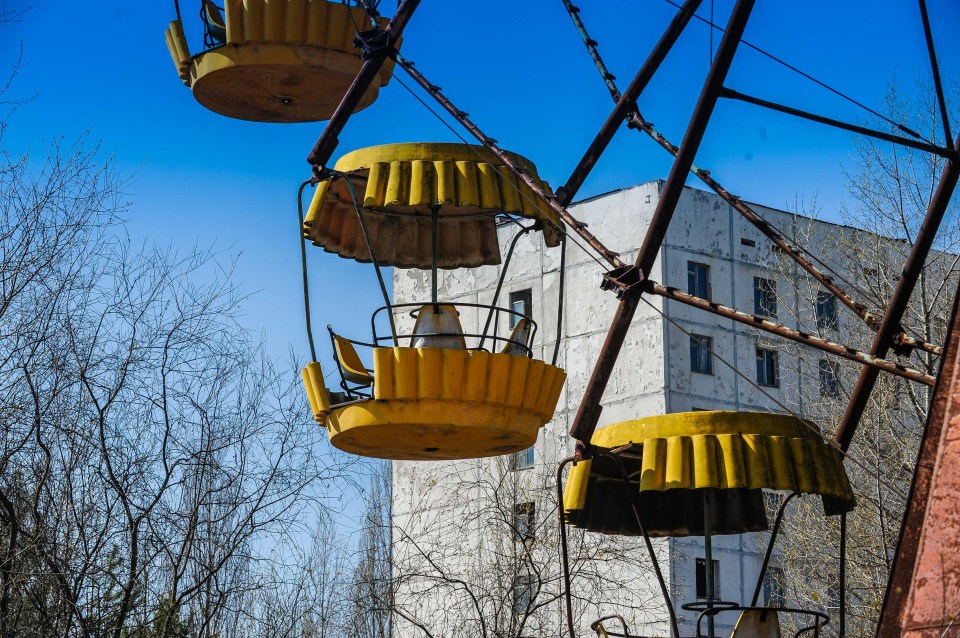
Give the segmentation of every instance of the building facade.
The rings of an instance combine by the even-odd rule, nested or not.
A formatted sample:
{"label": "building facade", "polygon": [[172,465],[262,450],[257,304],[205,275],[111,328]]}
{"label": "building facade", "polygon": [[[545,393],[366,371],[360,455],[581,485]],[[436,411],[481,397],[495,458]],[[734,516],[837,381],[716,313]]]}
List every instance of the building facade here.
{"label": "building facade", "polygon": [[[573,453],[573,441],[567,435],[617,305],[616,296],[599,288],[607,266],[570,241],[566,249],[561,300],[560,249],[546,249],[537,232],[519,239],[499,301],[532,315],[537,324],[534,355],[549,361],[555,352],[568,377],[553,420],[543,428],[533,449],[509,457],[453,462],[395,462],[393,466],[394,567],[398,636],[558,636],[565,631],[561,572],[558,559],[556,469],[559,461]],[[652,295],[640,304],[605,394],[599,427],[647,415],[702,410],[798,412],[837,395],[836,362],[811,350],[800,351],[749,327]],[[776,252],[770,241],[717,196],[688,187],[683,195],[650,278],[666,285],[836,341],[848,338],[856,319]],[[636,635],[667,636],[666,612],[642,544],[638,540],[569,532],[576,635],[591,635],[589,624],[600,615],[622,614]],[[578,202],[570,210],[626,262],[633,262],[659,198],[662,181],[647,183]],[[702,597],[705,567],[702,538],[654,539],[655,549],[685,635],[694,635],[693,614],[679,608]],[[758,576],[767,534],[716,536],[712,545],[718,598],[749,605]],[[760,206],[754,208],[789,237],[815,248],[868,240],[866,233]],[[440,299],[464,303],[491,303],[501,266],[473,270],[441,272]],[[396,302],[430,299],[429,273],[397,270],[393,279]],[[467,308],[460,313],[465,332],[481,332],[485,315]],[[775,564],[763,596],[775,602],[784,595]],[[716,635],[729,635],[736,614],[719,616]],[[501,226],[500,246],[504,255],[517,228]],[[847,262],[836,266],[858,277],[872,275]]]}

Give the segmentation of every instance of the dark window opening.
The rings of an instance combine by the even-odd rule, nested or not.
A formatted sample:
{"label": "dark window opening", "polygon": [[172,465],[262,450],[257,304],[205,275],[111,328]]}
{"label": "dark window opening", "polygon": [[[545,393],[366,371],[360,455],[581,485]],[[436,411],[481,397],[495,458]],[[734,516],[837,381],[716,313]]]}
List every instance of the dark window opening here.
{"label": "dark window opening", "polygon": [[510,470],[520,470],[533,467],[534,463],[534,445],[526,449],[516,452],[510,455],[508,465]]}
{"label": "dark window opening", "polygon": [[687,290],[688,294],[708,300],[711,299],[710,265],[692,261],[688,261],[688,283]]}
{"label": "dark window opening", "polygon": [[524,541],[533,540],[535,533],[535,504],[531,502],[519,503],[514,506],[514,530],[519,541]]}
{"label": "dark window opening", "polygon": [[819,385],[821,395],[827,397],[837,397],[839,394],[834,368],[831,362],[826,359],[821,359],[818,364],[819,372]]}
{"label": "dark window opening", "polygon": [[763,582],[763,590],[765,605],[772,607],[782,607],[786,606],[785,591],[784,572],[782,568],[776,567],[768,567]]}
{"label": "dark window opening", "polygon": [[692,372],[711,375],[713,374],[712,365],[712,337],[694,334],[690,334],[690,366]]}
{"label": "dark window opening", "polygon": [[838,325],[838,319],[836,305],[836,298],[832,293],[821,291],[817,293],[816,306],[816,317],[818,328],[837,329]]}
{"label": "dark window opening", "polygon": [[777,307],[776,284],[774,280],[758,277],[754,277],[754,314],[760,316],[777,317]]}
{"label": "dark window opening", "polygon": [[742,237],[741,236],[740,242],[742,245],[750,247],[754,247],[757,245],[756,244],[755,240]]}
{"label": "dark window opening", "polygon": [[[702,558],[696,558],[696,597],[702,599],[707,599],[706,559]],[[720,581],[719,560],[712,560],[712,570],[713,600],[720,599],[720,589],[719,585]]]}
{"label": "dark window opening", "polygon": [[780,383],[778,361],[778,354],[776,351],[760,348],[756,348],[756,355],[757,383],[762,386],[773,387],[779,387]]}
{"label": "dark window opening", "polygon": [[511,292],[509,296],[509,308],[512,312],[509,316],[509,328],[513,329],[519,321],[521,315],[532,318],[532,293],[531,289],[522,290]]}

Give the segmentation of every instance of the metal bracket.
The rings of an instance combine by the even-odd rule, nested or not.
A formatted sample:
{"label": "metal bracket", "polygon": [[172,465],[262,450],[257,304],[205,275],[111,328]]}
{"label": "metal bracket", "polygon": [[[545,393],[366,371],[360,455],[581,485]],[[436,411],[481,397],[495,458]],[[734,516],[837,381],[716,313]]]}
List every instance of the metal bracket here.
{"label": "metal bracket", "polygon": [[379,27],[364,31],[359,32],[353,42],[354,46],[362,50],[362,60],[378,59],[382,59],[390,56],[394,53],[391,39],[389,35],[383,28]]}
{"label": "metal bracket", "polygon": [[629,294],[637,294],[640,286],[644,283],[645,278],[639,267],[635,265],[627,265],[609,271],[603,275],[603,279],[600,286],[602,290],[615,290],[618,300]]}

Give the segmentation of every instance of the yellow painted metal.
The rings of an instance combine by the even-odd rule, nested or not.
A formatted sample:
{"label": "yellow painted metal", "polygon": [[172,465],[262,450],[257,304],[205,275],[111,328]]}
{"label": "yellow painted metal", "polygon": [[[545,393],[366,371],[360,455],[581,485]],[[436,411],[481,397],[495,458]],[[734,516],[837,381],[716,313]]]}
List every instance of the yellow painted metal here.
{"label": "yellow painted metal", "polygon": [[331,403],[330,405],[329,395],[325,386],[322,370],[320,364],[316,362],[310,362],[301,372],[302,379],[307,393],[309,402],[316,421],[322,426],[326,426],[326,416],[329,412]]}
{"label": "yellow painted metal", "polygon": [[[342,450],[365,456],[394,459],[414,460],[479,458],[519,451],[533,444],[541,427],[552,418],[565,377],[563,370],[541,361],[507,354],[433,348],[374,348],[374,399],[341,406],[323,407],[322,401],[311,401],[312,408],[321,409],[332,444]],[[313,374],[308,382],[322,385],[324,380]],[[322,391],[314,385],[313,396]]]}
{"label": "yellow painted metal", "polygon": [[182,27],[182,23],[178,20],[174,20],[169,25],[165,33],[165,38],[169,52],[177,70],[178,75],[185,85],[189,86],[189,77],[190,55]]}
{"label": "yellow painted metal", "polygon": [[698,411],[656,416],[615,424],[598,430],[592,440],[593,444],[607,449],[633,443],[643,447],[640,491],[709,488],[764,488],[832,496],[846,502],[854,500],[839,452],[825,443],[813,424],[787,415],[728,411]]}
{"label": "yellow painted metal", "polygon": [[[225,6],[227,43],[190,57],[185,41],[179,46],[173,23],[167,33],[168,46],[182,80],[193,89],[194,96],[204,106],[217,113],[239,119],[270,122],[300,122],[324,120],[330,117],[362,65],[359,50],[353,45],[357,25],[368,25],[366,14],[361,8],[333,1],[319,0],[227,0]],[[362,110],[375,100],[381,87],[388,83],[395,63],[389,59],[356,108]],[[386,27],[387,19],[381,19],[381,24]]]}
{"label": "yellow painted metal", "polygon": [[[855,499],[838,451],[826,444],[812,424],[786,415],[724,411],[702,411],[649,417],[599,428],[591,442],[599,449],[623,448],[619,454],[630,475],[631,490],[636,490],[641,515],[650,518],[645,524],[652,535],[674,536],[703,533],[702,499],[699,490],[714,489],[716,503],[712,527],[716,533],[727,534],[767,528],[761,497],[762,488],[829,496],[852,506]],[[600,456],[591,465],[580,463],[570,469],[565,495],[566,518],[575,525],[608,533],[639,533],[618,469]]]}
{"label": "yellow painted metal", "polygon": [[[503,213],[543,221],[544,240],[548,246],[557,246],[560,240],[560,220],[546,204],[502,165],[487,149],[479,146],[445,143],[402,143],[359,149],[341,157],[335,164],[335,170],[348,175],[363,213],[377,259],[381,264],[407,268],[431,268],[432,212],[438,209],[438,265],[443,268],[473,267],[500,263],[499,245],[496,237],[495,216]],[[349,186],[342,177],[323,180],[318,185],[304,223],[304,236],[327,251],[363,262],[371,260]],[[527,159],[511,154],[512,158],[530,175],[537,179],[536,169]]]}
{"label": "yellow painted metal", "polygon": [[338,335],[334,335],[334,344],[338,360],[343,371],[345,379],[356,384],[369,385],[373,383],[374,377],[367,370],[363,364],[352,343],[348,340]]}

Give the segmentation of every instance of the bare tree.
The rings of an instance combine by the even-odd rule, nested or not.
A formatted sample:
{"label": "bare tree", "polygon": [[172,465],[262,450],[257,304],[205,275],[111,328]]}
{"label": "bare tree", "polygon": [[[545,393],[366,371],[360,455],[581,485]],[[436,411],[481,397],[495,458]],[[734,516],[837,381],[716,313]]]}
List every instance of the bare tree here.
{"label": "bare tree", "polygon": [[[394,512],[394,611],[397,636],[444,636],[465,634],[501,638],[558,634],[565,626],[562,571],[558,555],[559,537],[554,465],[542,462],[525,469],[511,469],[511,457],[438,464],[398,463],[394,475],[395,504],[403,503],[404,510]],[[652,580],[637,584],[638,577],[651,569],[641,543],[633,539],[569,531],[574,617],[586,622],[615,610],[629,618],[633,627],[663,620],[663,601]]]}
{"label": "bare tree", "polygon": [[[942,157],[865,138],[857,141],[851,169],[847,172],[850,200],[839,212],[845,225],[830,226],[796,217],[790,229],[797,243],[825,260],[838,282],[879,317],[890,298],[944,166]],[[847,635],[871,635],[877,621],[898,536],[932,388],[882,374],[872,396],[845,464],[858,500],[858,508],[848,516],[847,569]],[[786,588],[793,601],[837,614],[839,602],[837,572],[839,520],[826,518],[815,499],[804,499],[793,507],[783,534],[781,559]],[[960,246],[960,206],[954,199],[949,208],[934,250],[921,275],[902,324],[908,334],[932,343],[943,343],[953,295],[957,289]],[[874,333],[811,280],[801,277],[793,263],[775,254],[770,261],[792,285],[779,298],[784,317],[821,336],[868,350]],[[820,422],[825,435],[835,431],[860,370],[858,366],[777,342],[777,346],[797,362],[803,392],[792,397],[793,407]],[[891,84],[886,102],[886,115],[941,145],[949,146],[953,141],[943,139],[943,128],[932,88],[919,81],[905,90]],[[896,357],[906,364],[935,375],[940,365],[935,354],[916,349]],[[954,86],[952,104],[957,106],[960,91]]]}
{"label": "bare tree", "polygon": [[345,475],[353,461],[329,452],[306,407],[295,366],[280,366],[268,357],[261,342],[238,322],[242,306],[250,301],[231,284],[231,259],[211,250],[170,251],[135,245],[123,233],[124,182],[85,138],[73,144],[49,142],[41,159],[4,147],[0,154],[0,476],[0,636],[194,636],[261,635],[266,617],[250,609],[251,594],[280,588],[292,570],[277,566],[316,559],[286,550],[281,539],[306,534],[331,480]]}

